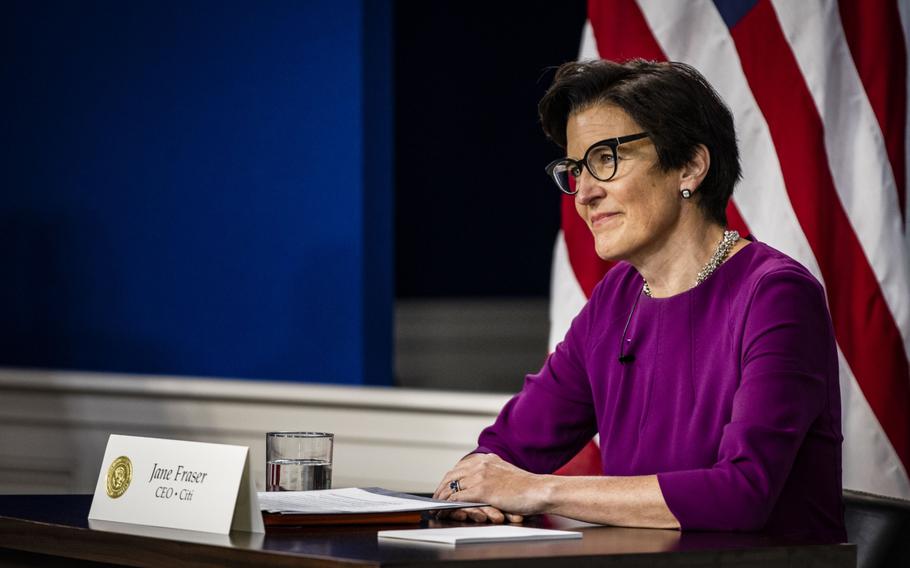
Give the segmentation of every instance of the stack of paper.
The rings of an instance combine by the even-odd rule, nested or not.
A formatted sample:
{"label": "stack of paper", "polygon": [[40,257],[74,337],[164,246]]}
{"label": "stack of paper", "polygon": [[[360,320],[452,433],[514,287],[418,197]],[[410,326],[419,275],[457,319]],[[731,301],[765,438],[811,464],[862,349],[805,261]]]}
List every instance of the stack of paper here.
{"label": "stack of paper", "polygon": [[348,488],[338,489],[291,492],[259,492],[258,497],[266,526],[292,526],[322,524],[406,523],[418,522],[422,511],[481,506],[485,504],[476,503],[443,501],[395,492],[379,488]]}
{"label": "stack of paper", "polygon": [[490,542],[515,541],[528,541],[558,539],[582,539],[582,532],[543,529],[506,525],[490,526],[463,527],[436,529],[401,530],[379,531],[377,538],[447,544],[451,545]]}

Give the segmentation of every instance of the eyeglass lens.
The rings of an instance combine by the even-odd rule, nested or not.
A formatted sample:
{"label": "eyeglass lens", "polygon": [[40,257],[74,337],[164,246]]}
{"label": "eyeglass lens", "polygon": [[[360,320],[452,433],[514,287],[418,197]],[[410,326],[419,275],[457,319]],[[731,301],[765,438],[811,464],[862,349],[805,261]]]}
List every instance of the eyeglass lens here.
{"label": "eyeglass lens", "polygon": [[587,162],[588,166],[595,178],[604,181],[608,180],[614,175],[616,167],[615,152],[614,147],[605,145],[596,147],[590,149],[587,155]]}
{"label": "eyeglass lens", "polygon": [[553,165],[551,172],[553,178],[561,191],[568,193],[575,193],[576,178],[579,172],[572,170],[579,170],[581,166],[567,161],[562,161]]}
{"label": "eyeglass lens", "polygon": [[591,147],[583,160],[578,162],[567,160],[556,163],[552,169],[552,175],[559,188],[566,193],[573,194],[577,191],[576,185],[577,179],[580,175],[586,161],[589,170],[596,179],[607,181],[612,178],[616,170],[616,161],[614,147],[607,145]]}

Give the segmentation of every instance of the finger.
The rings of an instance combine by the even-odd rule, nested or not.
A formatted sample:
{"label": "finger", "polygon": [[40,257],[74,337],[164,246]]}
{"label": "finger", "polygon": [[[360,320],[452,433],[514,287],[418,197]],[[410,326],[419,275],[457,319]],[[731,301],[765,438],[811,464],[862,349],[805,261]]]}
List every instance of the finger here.
{"label": "finger", "polygon": [[505,516],[509,523],[523,523],[524,519],[525,518],[521,515],[516,514],[506,513]]}
{"label": "finger", "polygon": [[467,476],[471,464],[477,461],[476,454],[468,457],[457,463],[455,467],[444,475],[435,492],[433,498],[438,499],[447,499],[453,493],[450,487],[451,483],[456,480],[461,480]]}
{"label": "finger", "polygon": [[457,470],[452,470],[445,475],[434,493],[433,498],[444,500],[448,498],[453,492],[450,487],[452,482],[459,479],[459,474]]}
{"label": "finger", "polygon": [[477,523],[483,523],[487,522],[488,518],[486,514],[482,509],[478,508],[470,508],[465,510],[467,514],[471,520]]}
{"label": "finger", "polygon": [[463,508],[451,510],[451,519],[462,521],[486,522],[487,518],[486,514],[479,508],[473,507]]}
{"label": "finger", "polygon": [[[448,487],[443,490],[440,498],[444,500],[453,501],[469,501],[471,500],[466,498],[468,489],[471,487],[470,483],[472,478],[465,476],[466,477],[456,478],[458,487],[458,491],[455,491]],[[479,479],[477,479],[476,483],[479,483]]]}
{"label": "finger", "polygon": [[456,501],[459,499],[456,495],[457,492],[453,491],[450,487],[446,486],[441,492],[438,499],[446,501]]}
{"label": "finger", "polygon": [[466,502],[472,502],[485,503],[484,498],[484,487],[487,487],[482,476],[478,475],[467,474],[459,480],[459,484],[460,490],[456,492],[451,492],[448,500],[452,500]]}
{"label": "finger", "polygon": [[443,495],[445,489],[447,489],[451,479],[452,479],[452,471],[448,471],[442,478],[440,482],[433,495],[433,499],[444,499]]}
{"label": "finger", "polygon": [[479,509],[486,515],[488,521],[495,524],[502,524],[505,519],[505,515],[498,509],[494,507],[486,506]]}

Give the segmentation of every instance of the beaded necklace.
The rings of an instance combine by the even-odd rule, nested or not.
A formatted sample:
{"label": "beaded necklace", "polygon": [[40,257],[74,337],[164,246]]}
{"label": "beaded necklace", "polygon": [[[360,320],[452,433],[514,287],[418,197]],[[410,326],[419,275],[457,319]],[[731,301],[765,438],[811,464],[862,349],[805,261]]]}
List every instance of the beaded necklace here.
{"label": "beaded necklace", "polygon": [[[697,273],[695,285],[696,287],[709,277],[724,261],[732,248],[740,238],[738,231],[725,230],[722,239],[718,244],[712,256],[703,268]],[[643,279],[643,293],[649,297],[653,297],[652,292],[647,281]]]}

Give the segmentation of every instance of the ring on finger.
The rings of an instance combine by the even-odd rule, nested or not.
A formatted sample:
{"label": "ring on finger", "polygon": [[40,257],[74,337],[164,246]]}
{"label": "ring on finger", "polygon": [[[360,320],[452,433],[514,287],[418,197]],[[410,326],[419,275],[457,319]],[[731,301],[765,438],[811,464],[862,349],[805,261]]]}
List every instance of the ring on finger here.
{"label": "ring on finger", "polygon": [[449,488],[452,493],[456,493],[462,490],[458,479],[456,479],[449,482]]}

